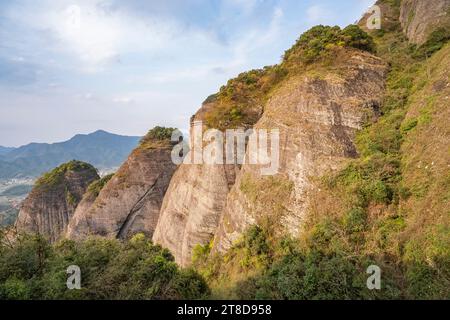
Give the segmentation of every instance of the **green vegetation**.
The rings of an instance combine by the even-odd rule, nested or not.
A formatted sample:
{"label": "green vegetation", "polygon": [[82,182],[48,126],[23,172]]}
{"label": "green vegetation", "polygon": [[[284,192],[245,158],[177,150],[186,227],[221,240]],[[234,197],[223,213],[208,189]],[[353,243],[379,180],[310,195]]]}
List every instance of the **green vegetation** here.
{"label": "green vegetation", "polygon": [[321,59],[330,58],[333,54],[333,50],[340,47],[350,47],[371,52],[375,51],[375,45],[371,36],[362,30],[356,25],[351,25],[342,30],[339,26],[332,27],[319,25],[312,28],[303,34],[292,48],[286,51],[283,62],[285,64],[292,64],[311,63]]}
{"label": "green vegetation", "polygon": [[87,192],[88,192],[96,197],[97,197],[105,185],[111,180],[114,175],[115,174],[109,174],[98,180],[97,180],[90,184],[87,190]]}
{"label": "green vegetation", "polygon": [[216,105],[207,112],[205,116],[205,121],[208,127],[221,130],[240,127],[249,128],[253,126],[259,119],[263,111],[262,106],[269,93],[276,85],[282,81],[287,74],[287,70],[280,66],[268,66],[263,69],[253,70],[241,74],[236,78],[229,80],[226,86],[222,87],[218,94],[210,96],[207,100],[208,103],[216,102]]}
{"label": "green vegetation", "polygon": [[[327,67],[333,57],[345,47],[374,52],[389,64],[390,68],[380,118],[374,123],[369,123],[357,134],[356,145],[360,157],[348,161],[339,172],[322,177],[309,195],[310,211],[303,218],[302,229],[298,238],[286,237],[279,227],[294,185],[284,176],[257,178],[248,173],[243,176],[239,187],[257,217],[259,210],[273,213],[247,230],[225,254],[212,252],[214,242],[193,249],[193,263],[196,271],[178,269],[169,252],[151,244],[144,236],[138,235],[128,242],[95,239],[79,242],[63,241],[51,247],[39,237],[22,236],[13,244],[3,241],[0,247],[0,299],[72,299],[171,299],[226,298],[249,299],[450,299],[450,176],[448,168],[449,149],[442,149],[442,140],[448,138],[448,79],[450,60],[448,36],[445,30],[436,30],[425,45],[418,48],[409,44],[396,23],[392,29],[372,32],[373,39],[354,25],[346,28],[317,26],[302,35],[293,48],[287,51],[280,65],[243,73],[205,101],[215,107],[205,110],[205,120],[209,126],[221,129],[239,126],[250,127],[259,119],[265,102],[276,87],[287,77],[310,68]],[[82,291],[68,291],[65,286],[65,269],[72,264],[81,266],[83,276]],[[150,148],[167,143],[173,129],[156,127],[142,140],[141,146]],[[382,290],[369,290],[366,285],[367,267],[378,265],[382,271]],[[386,0],[382,2],[398,7],[400,0]],[[92,184],[92,190],[99,193],[102,183]],[[43,180],[58,180],[58,173]]]}
{"label": "green vegetation", "polygon": [[171,139],[173,132],[177,129],[173,128],[168,128],[157,126],[149,131],[140,141],[139,149],[151,149],[167,147],[171,147]]}
{"label": "green vegetation", "polygon": [[428,38],[425,44],[419,47],[415,52],[415,56],[419,58],[429,57],[444,47],[446,43],[450,40],[450,26],[445,26],[447,27],[442,27],[432,32]]}
{"label": "green vegetation", "polygon": [[[141,234],[136,235],[128,242],[119,242],[118,240],[92,239],[81,242],[63,241],[54,245],[50,245],[42,237],[22,235],[13,243],[8,242],[3,234],[0,234],[0,300],[15,299],[95,299],[103,300],[110,299],[200,299],[208,296],[208,289],[204,280],[194,270],[180,270],[174,262],[170,252],[154,245]],[[72,265],[78,265],[81,270],[81,290],[68,290],[66,284],[68,276],[66,269]]]}
{"label": "green vegetation", "polygon": [[282,81],[303,71],[313,63],[317,64],[330,62],[336,55],[339,49],[346,47],[364,50],[372,52],[375,47],[373,40],[368,34],[354,24],[342,30],[338,27],[316,26],[302,35],[294,46],[285,53],[283,60],[279,65],[265,67],[265,68],[242,73],[236,78],[229,80],[227,84],[220,89],[219,93],[212,95],[206,99],[205,103],[215,103],[214,107],[208,109],[205,114],[204,121],[209,128],[215,128],[222,130],[241,127],[250,129],[259,119],[263,112],[263,106],[273,92]]}
{"label": "green vegetation", "polygon": [[75,160],[74,160],[67,163],[63,164],[55,169],[45,174],[36,181],[35,187],[39,189],[45,188],[47,189],[60,186],[64,181],[65,176],[69,172],[74,172],[91,171],[96,174],[97,170],[91,165],[87,163]]}
{"label": "green vegetation", "polygon": [[[380,117],[376,123],[369,123],[357,134],[356,143],[360,157],[351,161],[338,173],[324,177],[310,196],[313,202],[304,223],[299,239],[287,238],[273,233],[271,223],[258,222],[225,254],[210,253],[210,246],[197,248],[194,264],[209,283],[215,298],[267,299],[450,299],[450,224],[449,195],[450,177],[448,170],[448,149],[442,148],[443,139],[448,137],[448,92],[447,80],[450,48],[445,30],[438,29],[422,47],[410,45],[397,25],[391,30],[373,33],[374,42],[358,35],[356,28],[347,29],[346,45],[375,52],[389,64],[390,68]],[[344,45],[340,29],[320,26],[312,29],[302,36],[294,47],[287,51],[282,66],[289,71],[296,66],[319,61],[327,61],[333,51]],[[244,176],[240,188],[249,200],[266,206],[264,180],[253,181],[250,176]],[[367,278],[366,270],[371,265],[378,265],[382,271],[382,290],[368,290],[365,282]],[[399,1],[385,1],[397,5]]]}

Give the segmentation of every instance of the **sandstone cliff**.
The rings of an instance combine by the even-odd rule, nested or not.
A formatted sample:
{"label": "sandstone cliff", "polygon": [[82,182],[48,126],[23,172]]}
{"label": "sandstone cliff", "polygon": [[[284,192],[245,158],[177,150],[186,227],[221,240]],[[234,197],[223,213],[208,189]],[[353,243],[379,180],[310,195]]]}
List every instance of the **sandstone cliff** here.
{"label": "sandstone cliff", "polygon": [[227,203],[214,242],[216,249],[226,251],[251,224],[265,225],[279,233],[289,233],[296,236],[308,205],[308,194],[312,186],[313,179],[317,179],[325,173],[338,169],[343,160],[358,156],[353,141],[356,130],[361,129],[362,125],[371,119],[377,119],[383,93],[385,77],[387,68],[382,60],[364,52],[354,50],[340,52],[333,65],[319,72],[318,66],[312,74],[305,73],[286,82],[275,92],[265,107],[265,113],[255,127],[270,129],[280,128],[280,169],[277,175],[270,177],[262,177],[258,166],[244,165],[227,199]]}
{"label": "sandstone cliff", "polygon": [[90,165],[79,161],[72,161],[57,168],[41,177],[37,182],[31,193],[24,202],[21,208],[16,224],[17,229],[21,231],[41,234],[46,237],[51,241],[55,241],[60,238],[74,213],[75,209],[82,198],[88,186],[94,181],[99,178],[96,169]]}
{"label": "sandstone cliff", "polygon": [[[171,250],[179,264],[186,265],[191,262],[193,248],[198,244],[205,245],[217,235],[216,246],[226,248],[225,242],[230,242],[251,223],[255,223],[255,216],[265,216],[259,209],[272,210],[273,206],[256,194],[273,192],[271,183],[276,184],[277,194],[271,196],[279,203],[285,200],[288,207],[292,188],[296,188],[295,203],[302,202],[306,188],[302,183],[306,183],[306,176],[322,169],[337,167],[339,159],[356,155],[352,140],[354,131],[360,127],[364,121],[376,114],[384,82],[385,65],[372,55],[355,49],[341,50],[336,46],[337,53],[335,66],[324,67],[319,64],[310,68],[305,66],[308,62],[298,61],[296,48],[289,53],[281,65],[253,71],[240,75],[223,87],[217,95],[209,98],[192,120],[205,120],[205,126],[221,130],[238,127],[249,128],[280,129],[282,134],[281,158],[284,164],[280,175],[266,179],[257,179],[253,200],[257,202],[257,206],[241,208],[247,200],[244,194],[238,194],[243,179],[249,179],[249,170],[259,171],[259,167],[231,165],[181,165],[174,176],[163,203],[160,219],[152,240]],[[291,225],[290,230],[296,230],[301,214],[300,205],[292,205],[291,215],[285,217],[284,225]],[[342,35],[340,28],[330,28],[329,32],[334,35],[333,41],[339,42]],[[304,160],[305,168],[295,164],[302,156],[316,158],[315,162]],[[350,28],[342,31],[348,39],[359,33],[355,28]],[[235,225],[229,240],[225,227],[231,218]],[[370,47],[370,40],[355,46]],[[313,166],[320,164],[317,168],[306,168],[306,164]],[[239,204],[231,204],[233,196]],[[236,173],[240,174],[235,185]],[[299,184],[294,186],[295,178]],[[228,200],[229,209],[225,209]]]}
{"label": "sandstone cliff", "polygon": [[99,192],[98,196],[94,193],[88,192],[80,205],[77,209],[67,229],[67,237],[71,239],[82,239],[93,234],[113,238],[125,239],[136,233],[142,232],[151,237],[156,226],[163,197],[176,166],[171,159],[172,144],[170,140],[172,129],[155,128],[144,138],[138,147],[131,154],[127,160],[116,173]]}
{"label": "sandstone cliff", "polygon": [[401,4],[400,15],[400,21],[404,31],[410,41],[415,44],[422,45],[428,40],[431,34],[441,28],[447,31],[450,29],[450,0],[403,0]]}
{"label": "sandstone cliff", "polygon": [[[238,167],[233,165],[182,164],[175,173],[171,181],[162,205],[159,221],[153,237],[153,241],[169,249],[180,264],[185,265],[190,263],[192,255],[192,250],[195,245],[209,242],[214,235],[229,191],[234,182]],[[198,121],[203,120],[205,110],[215,106],[206,104],[192,120]],[[195,152],[195,148],[192,148],[191,152]]]}

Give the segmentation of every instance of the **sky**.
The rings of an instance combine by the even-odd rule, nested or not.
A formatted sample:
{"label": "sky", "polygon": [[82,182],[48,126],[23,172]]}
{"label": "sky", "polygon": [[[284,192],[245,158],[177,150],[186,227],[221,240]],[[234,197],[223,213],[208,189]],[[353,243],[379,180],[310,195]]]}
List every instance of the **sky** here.
{"label": "sky", "polygon": [[0,0],[0,146],[18,146],[32,142],[54,142],[67,140],[75,134],[92,132],[100,129],[124,135],[144,135],[148,130],[157,125],[176,127],[186,131],[189,125],[189,119],[198,109],[206,97],[215,92],[230,79],[245,71],[278,63],[285,50],[291,47],[302,33],[316,24],[345,26],[357,21],[375,0],[117,0]]}

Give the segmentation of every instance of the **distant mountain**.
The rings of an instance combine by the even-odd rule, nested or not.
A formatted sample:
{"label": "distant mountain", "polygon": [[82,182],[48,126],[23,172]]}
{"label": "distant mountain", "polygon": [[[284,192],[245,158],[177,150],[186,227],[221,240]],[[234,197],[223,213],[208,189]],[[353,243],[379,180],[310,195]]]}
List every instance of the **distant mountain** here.
{"label": "distant mountain", "polygon": [[0,146],[0,156],[4,155],[10,152],[16,148],[6,147]]}
{"label": "distant mountain", "polygon": [[8,148],[2,148],[5,152],[0,154],[0,179],[18,178],[27,177],[36,177],[49,170],[71,160],[78,160],[90,163],[99,169],[103,169],[120,166],[126,159],[129,154],[139,143],[140,137],[132,136],[123,136],[109,133],[105,131],[100,130],[93,133],[85,135],[81,134],[75,136],[69,140],[64,142],[50,144],[44,143],[32,143],[15,149],[5,150]]}

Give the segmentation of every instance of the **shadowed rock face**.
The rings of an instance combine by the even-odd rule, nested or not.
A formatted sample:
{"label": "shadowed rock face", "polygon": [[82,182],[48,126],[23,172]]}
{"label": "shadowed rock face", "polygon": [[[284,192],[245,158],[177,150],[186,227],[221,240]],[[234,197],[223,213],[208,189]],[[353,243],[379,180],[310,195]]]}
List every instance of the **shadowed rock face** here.
{"label": "shadowed rock face", "polygon": [[71,239],[82,239],[92,235],[97,235],[112,238],[128,238],[134,234],[141,232],[151,237],[157,224],[162,200],[176,166],[171,159],[171,143],[166,141],[144,143],[134,150],[127,160],[118,171],[104,187],[97,196],[88,192],[83,199],[76,211],[67,229],[67,237]]}
{"label": "shadowed rock face", "polygon": [[421,45],[427,41],[430,34],[438,28],[442,27],[447,29],[450,28],[450,0],[403,0],[401,5],[400,20],[404,31],[410,42]]}
{"label": "shadowed rock face", "polygon": [[24,202],[18,216],[16,226],[19,231],[41,234],[53,242],[59,239],[63,233],[75,211],[75,209],[82,198],[88,186],[99,177],[95,168],[88,164],[76,161],[72,161],[59,167],[45,175],[38,180],[35,186],[30,194]]}
{"label": "shadowed rock face", "polygon": [[[175,173],[171,181],[162,205],[159,221],[152,240],[170,250],[179,264],[184,265],[190,264],[192,256],[192,250],[195,245],[208,243],[213,237],[219,222],[221,213],[226,202],[227,195],[234,182],[239,166],[231,165],[190,165],[182,164]],[[202,120],[204,111],[215,106],[212,104],[205,104],[197,113],[193,120],[197,121]]]}
{"label": "shadowed rock face", "polygon": [[208,243],[214,235],[230,188],[230,182],[233,182],[236,174],[234,166],[204,165],[182,165],[174,175],[162,206],[160,219],[153,238],[154,242],[168,248],[174,255],[178,263],[185,265],[191,263],[192,250],[195,245]]}
{"label": "shadowed rock face", "polygon": [[367,53],[356,51],[344,52],[342,58],[337,58],[334,66],[321,75],[305,75],[290,79],[276,92],[266,105],[265,112],[255,128],[280,129],[280,169],[277,175],[269,177],[260,176],[260,167],[249,165],[243,166],[229,195],[214,242],[215,250],[226,251],[251,224],[268,224],[278,232],[297,235],[308,206],[308,195],[313,185],[313,178],[318,178],[327,172],[337,170],[344,160],[358,156],[353,142],[356,131],[361,128],[364,122],[377,118],[383,93],[387,67],[381,60]]}

